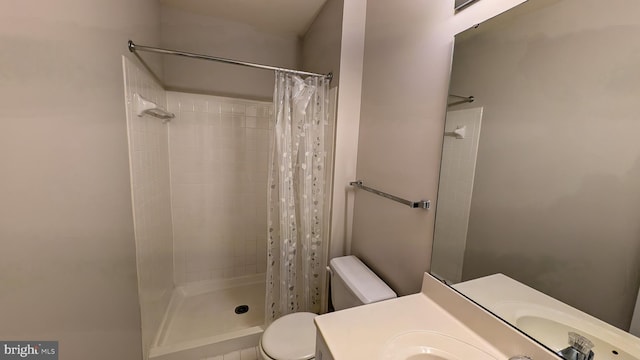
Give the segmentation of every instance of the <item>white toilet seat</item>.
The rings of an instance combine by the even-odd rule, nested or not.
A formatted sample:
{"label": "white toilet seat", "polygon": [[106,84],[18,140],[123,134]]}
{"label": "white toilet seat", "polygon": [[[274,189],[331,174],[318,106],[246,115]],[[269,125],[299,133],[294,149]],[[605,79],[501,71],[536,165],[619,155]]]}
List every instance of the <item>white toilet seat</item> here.
{"label": "white toilet seat", "polygon": [[260,352],[263,359],[270,360],[288,359],[293,360],[311,360],[315,358],[315,352],[316,330],[313,320],[318,314],[306,312],[299,312],[286,315],[278,319],[271,324],[265,330],[260,340],[259,347]]}

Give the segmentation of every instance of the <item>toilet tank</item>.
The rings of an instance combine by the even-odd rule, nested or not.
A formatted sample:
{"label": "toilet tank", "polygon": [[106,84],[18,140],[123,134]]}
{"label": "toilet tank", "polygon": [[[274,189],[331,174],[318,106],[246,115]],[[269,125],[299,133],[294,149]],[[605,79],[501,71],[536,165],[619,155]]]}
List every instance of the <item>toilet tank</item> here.
{"label": "toilet tank", "polygon": [[333,304],[335,310],[339,310],[380,301],[397,297],[397,294],[360,260],[354,256],[345,256],[330,259],[331,279],[331,296]]}

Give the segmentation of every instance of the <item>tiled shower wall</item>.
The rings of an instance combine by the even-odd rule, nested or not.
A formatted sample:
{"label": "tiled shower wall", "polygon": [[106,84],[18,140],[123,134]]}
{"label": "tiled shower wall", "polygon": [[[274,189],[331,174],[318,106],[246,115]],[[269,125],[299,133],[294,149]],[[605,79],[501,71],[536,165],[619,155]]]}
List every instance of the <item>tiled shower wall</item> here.
{"label": "tiled shower wall", "polygon": [[175,92],[167,92],[168,110],[176,114],[169,127],[169,136],[175,263],[175,280],[178,285],[189,282],[213,280],[266,272],[266,234],[267,202],[266,197],[269,145],[272,129],[271,120],[273,113],[273,103]]}
{"label": "tiled shower wall", "polygon": [[170,180],[168,142],[168,126],[161,120],[147,115],[140,117],[136,115],[132,97],[136,93],[159,104],[166,104],[166,94],[163,88],[152,79],[146,71],[140,69],[123,55],[126,104],[133,206],[139,294],[141,306],[143,352],[147,353],[159,327],[170,299],[173,288],[173,258],[172,225],[170,198]]}

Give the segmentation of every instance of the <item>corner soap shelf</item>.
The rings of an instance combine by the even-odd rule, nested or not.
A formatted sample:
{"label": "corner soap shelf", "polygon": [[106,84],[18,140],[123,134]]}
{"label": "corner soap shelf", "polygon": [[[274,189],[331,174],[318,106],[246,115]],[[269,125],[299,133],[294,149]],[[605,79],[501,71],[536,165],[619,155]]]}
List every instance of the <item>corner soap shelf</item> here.
{"label": "corner soap shelf", "polygon": [[167,122],[175,117],[175,114],[169,112],[164,109],[157,104],[151,101],[146,99],[139,94],[135,93],[133,98],[134,104],[134,108],[137,116],[141,117],[146,114],[150,115],[157,118],[164,120],[164,122]]}

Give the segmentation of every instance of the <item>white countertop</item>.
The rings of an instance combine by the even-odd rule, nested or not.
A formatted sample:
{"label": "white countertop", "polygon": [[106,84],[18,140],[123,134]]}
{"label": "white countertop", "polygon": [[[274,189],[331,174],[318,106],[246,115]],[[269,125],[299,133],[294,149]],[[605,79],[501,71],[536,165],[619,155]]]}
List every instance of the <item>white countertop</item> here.
{"label": "white countertop", "polygon": [[410,331],[427,330],[449,335],[483,350],[498,359],[507,359],[504,355],[431,300],[426,295],[419,293],[381,302],[322,315],[315,318],[318,329],[335,359],[376,359],[381,357],[388,342],[396,336]]}
{"label": "white countertop", "polygon": [[437,337],[454,338],[456,344],[465,343],[498,360],[505,360],[516,355],[527,355],[536,360],[556,360],[557,356],[492,315],[428,274],[425,274],[421,293],[339,311],[318,316],[315,320],[319,336],[324,343],[322,348],[327,348],[335,360],[380,359],[389,359],[389,344],[400,335],[412,335],[412,332],[427,332]]}

